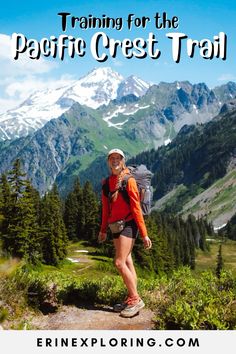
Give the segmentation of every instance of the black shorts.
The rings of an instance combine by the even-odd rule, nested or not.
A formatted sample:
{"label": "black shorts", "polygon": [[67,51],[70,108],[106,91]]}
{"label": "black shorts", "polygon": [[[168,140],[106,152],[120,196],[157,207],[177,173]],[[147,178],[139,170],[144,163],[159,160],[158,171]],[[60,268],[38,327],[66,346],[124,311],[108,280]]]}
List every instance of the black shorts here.
{"label": "black shorts", "polygon": [[125,225],[124,229],[119,233],[112,233],[113,239],[115,239],[119,238],[120,235],[125,236],[129,238],[131,238],[136,239],[138,234],[138,228],[136,223],[134,219],[131,220],[126,222]]}

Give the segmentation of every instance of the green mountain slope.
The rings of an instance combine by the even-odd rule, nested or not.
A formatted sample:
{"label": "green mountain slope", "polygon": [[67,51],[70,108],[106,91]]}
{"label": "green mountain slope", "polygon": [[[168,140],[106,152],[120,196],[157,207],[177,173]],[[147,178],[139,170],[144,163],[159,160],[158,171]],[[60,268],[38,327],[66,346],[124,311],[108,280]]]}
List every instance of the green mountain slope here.
{"label": "green mountain slope", "polygon": [[[235,207],[235,169],[236,147],[236,110],[221,115],[204,125],[190,126],[183,127],[172,143],[165,147],[161,147],[156,151],[145,152],[137,156],[131,162],[140,163],[146,163],[154,173],[153,184],[155,189],[154,196],[154,200],[160,200],[153,208],[161,208],[171,212],[181,212],[185,204],[185,214],[189,211],[196,212],[196,215],[203,213],[204,215],[212,213],[212,220],[216,220],[220,223],[220,215],[225,213],[227,221],[231,217]],[[192,198],[198,195],[200,196],[192,201]],[[205,200],[205,207],[202,206]],[[206,202],[206,198],[210,199]]]}
{"label": "green mountain slope", "polygon": [[[193,214],[197,218],[203,216],[207,216],[208,221],[212,222],[215,228],[221,227],[223,225],[236,213],[236,167],[230,171],[222,178],[218,180],[205,190],[197,195],[183,206],[182,210],[180,212],[183,217],[187,217],[188,214]],[[172,205],[177,203],[181,193],[186,193],[187,187],[180,185],[168,193],[162,198],[155,203],[155,208],[161,210],[170,208]]]}
{"label": "green mountain slope", "polygon": [[[109,127],[103,119],[100,111],[76,104],[69,111],[59,118],[49,121],[43,128],[39,130],[32,136],[12,141],[7,141],[0,144],[1,161],[0,170],[2,172],[9,170],[15,159],[19,158],[28,177],[32,179],[33,185],[42,193],[52,186],[56,179],[62,192],[68,191],[73,184],[74,179],[83,171],[91,167],[96,159],[101,159],[105,161],[105,157],[108,150],[115,146],[122,146],[122,148],[128,156],[134,155],[148,148],[154,147],[154,137],[149,139],[149,131],[145,126],[136,133],[134,128],[137,124],[136,119],[131,117],[130,125],[124,130],[113,127]],[[92,181],[94,176],[88,175],[89,179]]]}
{"label": "green mountain slope", "polygon": [[[153,85],[142,98],[129,95],[110,102],[107,106],[102,106],[95,110],[78,104],[73,105],[70,110],[58,118],[50,121],[42,128],[30,136],[16,140],[0,143],[0,172],[8,171],[17,157],[21,160],[23,167],[34,186],[42,194],[52,186],[55,181],[59,184],[60,191],[65,194],[71,187],[78,175],[83,181],[89,179],[97,186],[106,171],[106,163],[104,158],[108,150],[115,146],[122,148],[125,152],[128,158],[136,155],[141,152],[153,149],[145,159],[155,173],[153,183],[158,186],[155,192],[155,199],[159,198],[181,182],[188,186],[201,178],[207,183],[201,187],[206,188],[214,181],[214,176],[223,177],[225,170],[220,176],[221,165],[215,166],[216,171],[211,171],[211,161],[209,166],[198,163],[202,160],[207,161],[206,156],[214,154],[215,142],[206,148],[199,143],[215,138],[214,124],[209,126],[209,134],[205,141],[205,127],[202,135],[203,126],[182,128],[176,139],[171,144],[156,151],[158,147],[168,142],[175,137],[180,128],[187,124],[194,124],[208,121],[219,112],[221,106],[214,92],[208,89],[204,83],[193,85],[187,82],[163,83]],[[218,157],[220,161],[225,161],[225,156]],[[199,151],[193,151],[193,147],[199,147]],[[186,173],[187,168],[195,174]],[[193,168],[197,164],[199,171]],[[218,154],[220,150],[216,147]]]}

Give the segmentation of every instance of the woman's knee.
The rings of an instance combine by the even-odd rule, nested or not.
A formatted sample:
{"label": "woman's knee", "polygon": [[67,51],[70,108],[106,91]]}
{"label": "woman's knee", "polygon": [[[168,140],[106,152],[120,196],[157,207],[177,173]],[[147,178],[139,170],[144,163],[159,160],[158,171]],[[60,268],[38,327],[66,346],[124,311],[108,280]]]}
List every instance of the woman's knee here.
{"label": "woman's knee", "polygon": [[126,265],[128,266],[132,266],[133,264],[133,262],[131,254],[130,253],[126,260]]}
{"label": "woman's knee", "polygon": [[124,260],[120,259],[121,258],[116,258],[114,262],[115,263],[115,267],[120,271],[122,271],[126,265]]}

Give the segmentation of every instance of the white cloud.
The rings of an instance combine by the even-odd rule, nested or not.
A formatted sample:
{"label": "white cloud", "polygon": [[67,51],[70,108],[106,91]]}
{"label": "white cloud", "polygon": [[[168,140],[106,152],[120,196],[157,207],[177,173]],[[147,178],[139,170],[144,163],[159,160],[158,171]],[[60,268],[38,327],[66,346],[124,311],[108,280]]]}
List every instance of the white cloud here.
{"label": "white cloud", "polygon": [[236,80],[236,75],[229,73],[225,73],[227,74],[223,74],[216,80],[221,81],[232,81]]}
{"label": "white cloud", "polygon": [[124,65],[122,61],[115,59],[113,59],[112,62],[115,67],[122,67]]}
{"label": "white cloud", "polygon": [[45,60],[46,59],[33,60],[28,58],[26,54],[21,55],[18,60],[13,60],[11,53],[11,37],[4,34],[0,34],[0,79],[0,114],[15,107],[20,104],[34,92],[38,90],[53,89],[60,87],[66,86],[74,82],[75,80],[72,76],[66,75],[62,75],[59,79],[55,79],[50,76],[49,72],[57,67],[57,63]]}
{"label": "white cloud", "polygon": [[0,77],[8,77],[9,75],[12,77],[26,75],[29,73],[34,74],[39,74],[46,73],[57,67],[57,63],[41,58],[38,60],[33,60],[28,57],[26,53],[21,54],[18,60],[14,60],[12,56],[11,49],[11,37],[4,34],[0,34],[0,49],[1,47],[0,56],[0,67],[1,65]]}
{"label": "white cloud", "polygon": [[34,76],[28,76],[23,80],[15,81],[6,86],[5,93],[10,97],[18,96],[22,101],[24,99],[35,91],[49,89],[54,89],[65,86],[69,85],[69,84],[74,82],[73,78],[69,76],[63,76],[59,79],[58,80],[48,79],[48,80],[37,78]]}
{"label": "white cloud", "polygon": [[33,76],[28,76],[24,78],[20,78],[9,83],[5,85],[4,89],[5,93],[5,98],[0,98],[0,113],[4,112],[15,107],[20,104],[31,95],[34,91],[40,91],[50,89],[55,89],[59,88],[73,84],[75,80],[72,76],[66,75],[62,76],[57,80],[50,78],[47,79],[38,77],[31,75]]}
{"label": "white cloud", "polygon": [[19,103],[19,101],[14,99],[8,99],[10,98],[4,99],[5,98],[0,98],[0,114],[5,112],[10,109],[16,107]]}

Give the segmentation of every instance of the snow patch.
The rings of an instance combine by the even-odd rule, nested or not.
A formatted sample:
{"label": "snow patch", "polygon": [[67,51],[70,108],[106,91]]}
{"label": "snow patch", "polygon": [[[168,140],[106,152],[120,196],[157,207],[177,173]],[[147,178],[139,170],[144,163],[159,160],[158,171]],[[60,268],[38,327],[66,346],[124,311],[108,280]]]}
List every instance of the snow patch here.
{"label": "snow patch", "polygon": [[167,146],[170,142],[171,144],[171,139],[167,138],[169,139],[167,139],[164,141],[164,145]]}
{"label": "snow patch", "polygon": [[196,105],[194,104],[193,103],[193,108],[196,112],[196,114],[199,114],[199,112]]}
{"label": "snow patch", "polygon": [[[121,75],[110,68],[103,67],[98,69],[93,70],[85,76],[71,84],[55,90],[50,89],[37,91],[31,95],[19,106],[15,109],[10,110],[0,115],[0,133],[1,139],[9,139],[14,138],[17,134],[22,136],[39,129],[48,121],[54,118],[57,118],[67,111],[75,101],[79,103],[79,104],[88,106],[95,109],[104,104],[106,105],[113,99],[117,98],[117,91],[120,84],[124,79]],[[19,133],[19,128],[21,125],[21,132]]]}
{"label": "snow patch", "polygon": [[108,127],[115,127],[119,129],[121,129],[121,126],[128,122],[128,119],[125,120],[125,121],[117,123],[112,123],[110,120],[113,118],[118,116],[118,114],[129,115],[127,116],[132,115],[139,111],[140,110],[148,108],[151,105],[141,106],[141,107],[136,104],[135,106],[136,108],[127,112],[126,111],[125,107],[123,107],[119,106],[113,113],[103,118],[103,119],[106,123],[107,121]]}
{"label": "snow patch", "polygon": [[79,260],[70,258],[67,258],[67,260],[71,261],[73,263],[79,263]]}
{"label": "snow patch", "polygon": [[86,250],[77,250],[74,252],[83,253],[88,253],[88,251]]}
{"label": "snow patch", "polygon": [[226,223],[225,223],[217,227],[212,228],[215,230],[213,231],[217,231],[223,228],[228,224]]}

